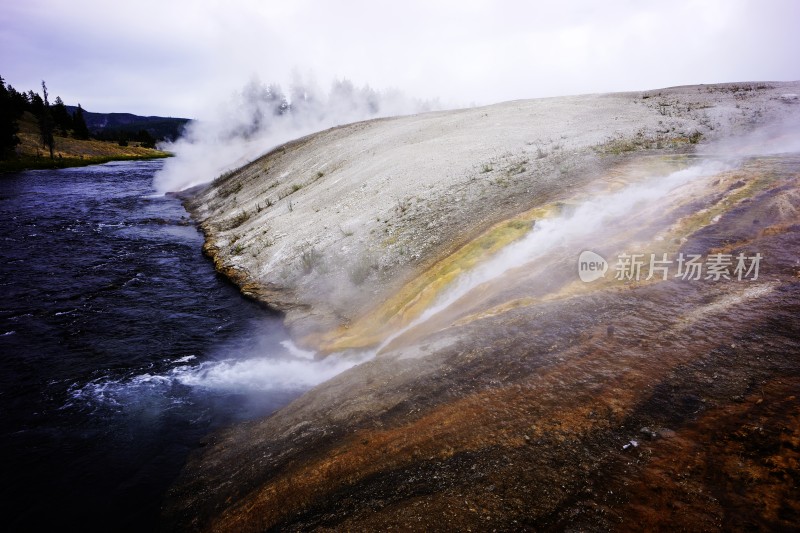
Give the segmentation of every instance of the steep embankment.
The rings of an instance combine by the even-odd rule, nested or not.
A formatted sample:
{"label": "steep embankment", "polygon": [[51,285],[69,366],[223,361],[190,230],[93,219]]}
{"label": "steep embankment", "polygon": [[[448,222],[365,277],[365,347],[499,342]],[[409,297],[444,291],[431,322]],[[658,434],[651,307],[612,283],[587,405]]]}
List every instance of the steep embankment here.
{"label": "steep embankment", "polygon": [[[784,127],[798,124],[800,105],[785,95],[800,90],[798,83],[680,88],[646,93],[540,100],[352,125],[311,136],[268,155],[201,192],[195,202],[218,267],[233,276],[247,292],[285,310],[307,342],[331,350],[371,346],[375,357],[319,386],[265,420],[240,425],[212,437],[188,465],[165,505],[165,528],[194,531],[251,531],[329,528],[340,530],[634,529],[667,527],[692,530],[787,529],[800,523],[798,397],[800,389],[800,144]],[[578,253],[587,248],[609,259],[611,272],[604,278],[583,284],[576,275]],[[689,254],[731,262],[725,279],[707,268],[696,278],[686,272]],[[670,261],[615,273],[614,258],[637,253]],[[719,153],[722,145],[689,144],[695,135],[725,138],[725,158],[681,155],[695,147]],[[370,253],[377,266],[352,280],[348,274]],[[758,275],[752,269],[756,256],[763,258]],[[270,237],[269,245],[255,246],[261,235]],[[746,270],[735,270],[740,253]],[[398,204],[414,191],[416,200]]]}

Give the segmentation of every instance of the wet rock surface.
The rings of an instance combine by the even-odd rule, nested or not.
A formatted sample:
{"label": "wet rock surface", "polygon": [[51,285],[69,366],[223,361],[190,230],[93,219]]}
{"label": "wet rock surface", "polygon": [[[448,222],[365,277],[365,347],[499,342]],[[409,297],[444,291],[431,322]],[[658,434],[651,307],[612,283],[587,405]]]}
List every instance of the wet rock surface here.
{"label": "wet rock surface", "polygon": [[[473,341],[456,343],[419,361],[380,357],[321,386],[267,420],[217,436],[201,460],[189,466],[185,483],[174,491],[171,515],[185,529],[238,530],[334,528],[369,530],[398,527],[425,529],[504,528],[562,529],[568,527],[608,529],[681,524],[688,529],[736,529],[743,524],[765,530],[792,526],[798,521],[797,464],[800,333],[796,318],[800,305],[798,282],[788,281],[769,295],[706,317],[711,324],[682,328],[679,312],[663,318],[669,301],[688,307],[701,304],[704,295],[678,287],[647,288],[614,297],[588,297],[540,307],[533,321],[528,310],[518,310],[473,326],[480,338],[459,331]],[[611,320],[618,324],[614,340],[607,339],[601,326]],[[656,428],[643,436],[641,427]]]}
{"label": "wet rock surface", "polygon": [[800,162],[796,156],[760,158],[720,173],[675,206],[653,206],[655,232],[636,222],[617,229],[619,241],[648,247],[660,242],[671,253],[763,254],[764,260],[758,280],[686,280],[670,276],[666,281],[581,284],[558,257],[558,247],[543,264],[513,270],[461,298],[451,309],[401,335],[379,350],[375,357],[322,384],[268,418],[218,432],[190,462],[169,497],[164,510],[164,528],[188,531],[341,530],[610,530],[675,529],[723,531],[795,529],[800,523],[800,419],[800,256]]}

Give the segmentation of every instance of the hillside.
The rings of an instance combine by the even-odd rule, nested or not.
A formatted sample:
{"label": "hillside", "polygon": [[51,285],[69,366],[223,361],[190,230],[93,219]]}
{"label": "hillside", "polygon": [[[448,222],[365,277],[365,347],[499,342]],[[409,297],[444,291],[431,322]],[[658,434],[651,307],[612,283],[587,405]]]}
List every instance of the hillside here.
{"label": "hillside", "polygon": [[[180,136],[184,127],[190,119],[169,117],[149,116],[141,116],[128,113],[100,113],[84,110],[84,117],[88,128],[93,134],[118,132],[122,131],[134,134],[140,130],[145,130],[158,140],[175,140]],[[77,106],[65,106],[70,114],[75,112]]]}
{"label": "hillside", "polygon": [[4,161],[0,161],[0,171],[13,171],[34,168],[58,168],[96,164],[114,160],[159,158],[171,155],[159,150],[141,147],[133,141],[129,146],[121,146],[117,143],[92,139],[88,140],[82,140],[56,135],[55,142],[54,159],[50,159],[48,149],[42,146],[37,119],[27,111],[18,122],[19,128],[18,137],[21,143],[15,148],[19,158]]}
{"label": "hillside", "polygon": [[[190,205],[206,235],[206,251],[212,255],[218,268],[237,282],[244,292],[287,313],[287,320],[299,339],[309,347],[325,349],[325,341],[317,335],[354,322],[377,302],[399,290],[407,282],[495,224],[553,201],[564,200],[626,158],[643,154],[693,154],[698,143],[748,132],[757,125],[783,120],[800,107],[780,99],[781,94],[798,92],[797,84],[752,84],[676,88],[636,93],[582,96],[510,102],[487,107],[365,122],[337,128],[292,142],[220,179],[197,194]],[[509,229],[497,246],[519,236],[525,228]],[[338,332],[336,346],[345,346]]]}
{"label": "hillside", "polygon": [[799,81],[680,87],[642,92],[515,101],[486,107],[372,121],[335,128],[290,143],[192,193],[187,205],[206,234],[205,251],[244,294],[282,311],[297,343],[316,352],[316,360],[282,360],[309,373],[341,363],[349,368],[268,417],[220,431],[190,460],[165,503],[164,529],[186,531],[345,530],[476,530],[788,530],[800,523],[798,396],[800,392],[800,125]]}

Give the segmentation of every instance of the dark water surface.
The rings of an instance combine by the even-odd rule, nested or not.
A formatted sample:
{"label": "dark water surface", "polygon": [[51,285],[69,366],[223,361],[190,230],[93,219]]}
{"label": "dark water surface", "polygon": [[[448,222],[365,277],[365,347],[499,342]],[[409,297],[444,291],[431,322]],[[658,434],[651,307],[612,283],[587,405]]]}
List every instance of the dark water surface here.
{"label": "dark water surface", "polygon": [[[161,161],[115,163],[79,169],[28,172],[0,176],[0,437],[2,480],[0,530],[24,531],[58,527],[72,530],[143,531],[155,528],[162,496],[199,440],[210,431],[235,421],[267,414],[296,396],[303,387],[286,378],[272,387],[270,362],[288,357],[280,342],[287,340],[279,320],[240,296],[235,288],[216,275],[210,262],[200,254],[202,238],[176,199],[156,195],[149,184]],[[257,382],[241,382],[236,365],[243,360],[259,362]]]}

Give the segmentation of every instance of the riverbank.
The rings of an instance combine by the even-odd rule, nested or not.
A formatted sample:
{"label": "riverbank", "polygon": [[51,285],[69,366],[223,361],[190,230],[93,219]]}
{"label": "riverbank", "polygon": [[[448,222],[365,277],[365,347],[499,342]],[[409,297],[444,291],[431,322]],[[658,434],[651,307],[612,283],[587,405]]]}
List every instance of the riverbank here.
{"label": "riverbank", "polygon": [[115,161],[154,159],[170,157],[171,153],[155,149],[143,147],[140,143],[132,142],[127,146],[121,146],[117,143],[92,139],[82,140],[69,137],[56,135],[53,159],[46,148],[42,147],[36,119],[27,112],[19,122],[19,131],[17,135],[21,142],[16,148],[16,157],[0,161],[0,173],[36,169],[53,169],[85,166]]}
{"label": "riverbank", "polygon": [[74,167],[78,167],[101,164],[113,161],[125,161],[155,159],[171,157],[170,153],[157,151],[153,154],[104,156],[84,157],[60,157],[52,159],[46,158],[20,158],[8,161],[0,161],[0,173],[13,172],[28,170],[55,169]]}

